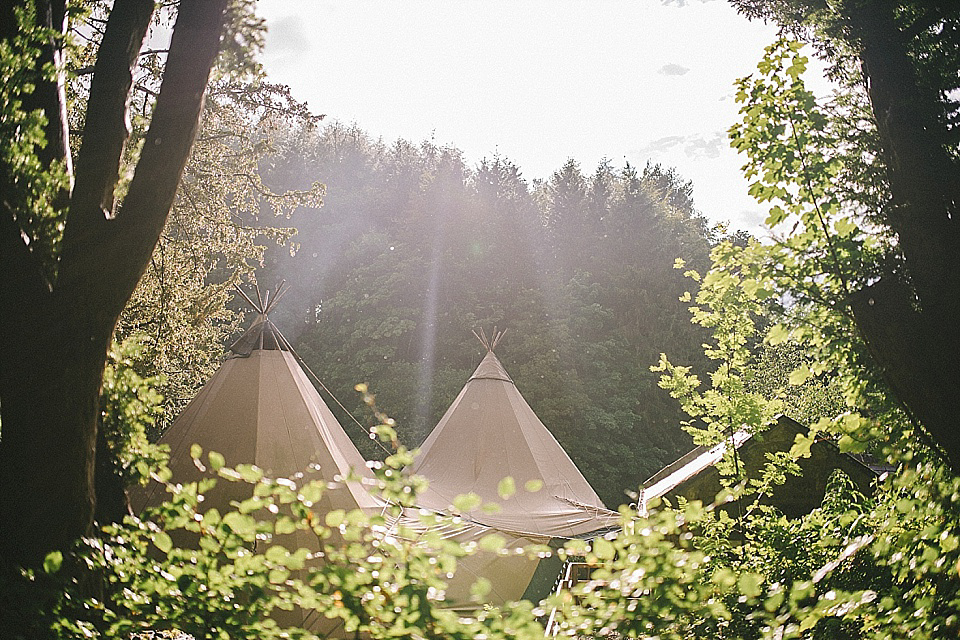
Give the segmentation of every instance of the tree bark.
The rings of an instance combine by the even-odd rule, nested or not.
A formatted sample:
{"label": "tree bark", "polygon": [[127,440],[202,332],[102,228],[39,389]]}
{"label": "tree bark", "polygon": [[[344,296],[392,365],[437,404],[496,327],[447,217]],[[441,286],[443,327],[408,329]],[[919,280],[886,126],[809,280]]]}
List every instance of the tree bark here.
{"label": "tree bark", "polygon": [[938,96],[923,92],[907,47],[907,37],[895,23],[893,2],[848,2],[844,7],[857,44],[880,137],[892,198],[887,217],[905,259],[907,274],[887,274],[882,281],[852,296],[851,302],[856,321],[892,390],[942,449],[954,472],[960,474],[960,429],[957,424],[960,408],[960,206],[960,171],[948,152],[949,138]]}
{"label": "tree bark", "polygon": [[43,282],[42,273],[22,239],[15,215],[5,203],[0,216],[0,308],[0,328],[5,342],[0,359],[0,408],[3,428],[0,444],[0,554],[6,567],[37,565],[50,550],[67,548],[73,541],[91,531],[95,502],[94,474],[100,389],[107,350],[119,315],[147,265],[167,217],[195,135],[209,73],[218,53],[227,0],[181,0],[160,93],[146,140],[127,196],[115,220],[108,217],[126,135],[125,118],[132,70],[155,4],[150,0],[117,0],[113,6],[94,74],[74,193],[68,210],[57,279],[52,289]]}

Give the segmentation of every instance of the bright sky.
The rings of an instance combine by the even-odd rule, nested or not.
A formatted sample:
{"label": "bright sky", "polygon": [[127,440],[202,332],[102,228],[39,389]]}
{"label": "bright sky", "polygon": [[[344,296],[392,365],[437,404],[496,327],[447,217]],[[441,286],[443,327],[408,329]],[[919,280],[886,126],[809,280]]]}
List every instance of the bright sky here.
{"label": "bright sky", "polygon": [[756,231],[764,213],[748,195],[739,168],[743,162],[727,144],[725,131],[737,118],[733,81],[752,72],[765,47],[775,39],[775,28],[743,19],[723,0],[258,0],[269,29],[264,62],[270,80],[290,85],[295,95],[330,120],[355,123],[375,137],[451,144],[462,150],[471,165],[496,153],[520,166],[525,179],[546,178],[570,157],[578,161],[584,174],[591,174],[603,157],[619,168],[627,161],[642,168],[648,160],[675,167],[693,183],[696,206],[711,219]]}

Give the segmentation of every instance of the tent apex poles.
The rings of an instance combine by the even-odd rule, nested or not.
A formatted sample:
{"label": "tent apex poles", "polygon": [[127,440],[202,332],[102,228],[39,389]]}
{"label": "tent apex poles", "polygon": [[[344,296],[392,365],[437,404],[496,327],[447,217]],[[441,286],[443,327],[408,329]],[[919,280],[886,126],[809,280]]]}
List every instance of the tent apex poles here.
{"label": "tent apex poles", "polygon": [[253,310],[262,315],[266,315],[275,308],[279,301],[286,293],[290,287],[285,287],[286,281],[282,279],[272,293],[268,289],[263,296],[258,285],[254,285],[257,301],[254,301],[250,295],[243,291],[239,284],[234,284],[233,288],[247,303]]}
{"label": "tent apex poles", "polygon": [[265,313],[265,308],[262,296],[260,290],[259,285],[255,284],[254,286],[254,290],[256,294],[257,298],[259,304],[258,309],[261,313]]}
{"label": "tent apex poles", "polygon": [[[249,305],[253,309],[259,313],[263,314],[262,306],[253,301],[250,296],[247,295],[237,283],[233,287]],[[259,298],[259,292],[258,295]]]}
{"label": "tent apex poles", "polygon": [[493,352],[506,332],[506,330],[498,332],[496,326],[494,326],[490,338],[488,338],[483,327],[479,327],[479,332],[475,329],[471,330],[472,333],[489,352]]}
{"label": "tent apex poles", "polygon": [[286,280],[281,280],[275,288],[274,291],[274,295],[272,301],[268,303],[267,307],[264,309],[264,313],[269,313],[279,302],[289,289],[289,287],[285,287],[286,283]]}

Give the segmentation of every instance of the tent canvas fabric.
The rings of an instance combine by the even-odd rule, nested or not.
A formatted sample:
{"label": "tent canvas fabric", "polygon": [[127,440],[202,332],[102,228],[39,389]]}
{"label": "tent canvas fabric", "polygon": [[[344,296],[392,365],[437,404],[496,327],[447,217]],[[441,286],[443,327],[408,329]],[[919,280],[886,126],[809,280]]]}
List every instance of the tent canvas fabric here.
{"label": "tent canvas fabric", "polygon": [[[441,512],[452,512],[454,498],[473,492],[486,504],[496,504],[500,509],[495,513],[480,511],[468,515],[470,519],[503,532],[550,538],[570,538],[617,526],[619,514],[608,510],[561,446],[532,410],[492,351],[488,351],[480,365],[422,446],[411,471],[429,480],[429,488],[418,498],[421,506]],[[500,496],[500,484],[507,476],[513,479],[517,491],[507,499]]]}
{"label": "tent canvas fabric", "polygon": [[[313,509],[322,515],[336,509],[351,510],[360,509],[368,513],[380,513],[384,503],[367,491],[362,480],[373,478],[363,458],[308,378],[276,327],[261,313],[248,331],[231,348],[235,355],[227,359],[159,440],[170,447],[171,482],[182,484],[197,481],[206,475],[197,468],[190,454],[193,443],[201,446],[205,454],[213,450],[224,456],[226,465],[254,464],[271,477],[302,477],[306,481],[325,481],[328,487]],[[313,612],[297,610],[275,614],[282,625],[302,625],[327,637],[343,637],[340,621],[329,620]],[[241,501],[253,495],[250,484],[219,479],[217,485],[206,494],[203,508],[226,511],[232,501]],[[165,486],[155,481],[131,492],[131,505],[136,514],[166,499]],[[298,530],[277,541],[289,548],[319,549],[315,535]],[[177,540],[178,545],[194,544],[189,540]],[[346,479],[352,472],[360,481]]]}
{"label": "tent canvas fabric", "polygon": [[[365,461],[309,380],[293,354],[275,341],[272,348],[255,348],[247,355],[228,358],[160,439],[160,443],[170,445],[170,467],[175,482],[192,482],[203,476],[191,459],[191,446],[196,442],[205,452],[215,451],[223,455],[227,465],[255,464],[272,477],[286,477],[316,469],[308,478],[333,484],[317,506],[318,510],[350,509],[379,510],[380,504],[359,482],[341,482],[352,471],[361,477],[370,475]],[[207,506],[226,507],[232,499],[243,499],[249,489],[240,484],[221,481],[207,499]],[[133,495],[132,505],[137,512],[164,499],[164,488],[156,482]],[[262,316],[241,340],[246,344],[254,343],[253,331],[261,335],[274,335],[262,330],[273,325]]]}
{"label": "tent canvas fabric", "polygon": [[[499,606],[522,599],[538,567],[539,557],[530,557],[529,550],[536,545],[547,545],[550,541],[548,537],[526,536],[506,533],[460,518],[430,513],[427,517],[429,524],[425,524],[421,518],[422,511],[417,509],[406,509],[391,524],[393,531],[399,532],[414,543],[429,548],[429,536],[437,536],[440,540],[451,541],[469,547],[478,547],[473,554],[458,558],[455,574],[446,578],[447,587],[445,597],[448,607],[457,610],[469,610],[484,605]],[[482,549],[482,540],[489,535],[498,535],[503,545],[503,554]],[[481,578],[488,580],[489,591],[479,597],[474,597],[471,592],[473,585]]]}
{"label": "tent canvas fabric", "polygon": [[[505,553],[482,550],[459,560],[457,573],[448,581],[446,599],[451,609],[469,609],[485,604],[498,605],[524,597],[542,559],[517,551],[522,547],[547,544],[554,539],[591,536],[618,526],[620,515],[607,509],[564,450],[529,406],[491,349],[422,446],[411,471],[428,479],[429,487],[417,497],[420,508],[454,517],[434,527],[420,524],[416,511],[407,509],[399,524],[420,536],[430,533],[468,545],[494,533],[505,542]],[[454,505],[455,497],[472,493],[479,497],[482,504],[497,506],[460,513]],[[480,576],[489,581],[490,590],[481,600],[471,596],[470,587]],[[501,497],[501,481],[512,477],[516,491],[511,496]]]}

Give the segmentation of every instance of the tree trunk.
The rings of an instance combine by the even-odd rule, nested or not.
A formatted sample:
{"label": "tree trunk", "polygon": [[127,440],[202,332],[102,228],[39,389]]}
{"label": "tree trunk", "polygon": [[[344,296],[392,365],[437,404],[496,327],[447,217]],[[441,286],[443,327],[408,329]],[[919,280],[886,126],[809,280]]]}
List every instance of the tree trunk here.
{"label": "tree trunk", "polygon": [[[154,10],[153,0],[116,0],[111,10],[92,79],[74,192],[70,198],[56,283],[50,287],[37,258],[28,247],[6,191],[17,189],[17,181],[0,165],[0,334],[6,342],[0,356],[0,409],[3,421],[0,442],[0,570],[10,571],[19,566],[36,566],[50,550],[68,548],[77,538],[91,531],[95,506],[95,463],[100,390],[106,355],[118,317],[146,267],[164,225],[194,139],[209,73],[218,53],[227,0],[181,0],[162,83],[148,134],[124,203],[114,217],[112,198],[126,135],[127,99],[140,46]],[[54,80],[38,87],[38,95],[61,94]],[[62,101],[46,109],[51,120],[65,107]],[[0,1],[0,17],[10,12],[11,3]],[[8,29],[0,27],[0,37],[10,37]]]}
{"label": "tree trunk", "polygon": [[923,92],[907,49],[906,36],[896,25],[892,2],[850,2],[844,7],[858,43],[870,99],[879,132],[892,198],[887,217],[898,238],[908,274],[887,274],[882,281],[852,296],[851,304],[858,324],[891,389],[940,446],[954,472],[960,474],[960,392],[960,184],[960,174],[948,151],[950,137],[944,123],[938,96]]}
{"label": "tree trunk", "polygon": [[95,502],[93,474],[96,446],[98,403],[103,367],[113,328],[112,322],[79,322],[83,309],[68,315],[57,310],[45,317],[37,317],[29,332],[19,335],[17,343],[6,348],[0,383],[6,391],[3,397],[3,441],[0,453],[0,543],[3,555],[21,565],[36,565],[51,549],[64,549],[80,537],[90,533]]}

